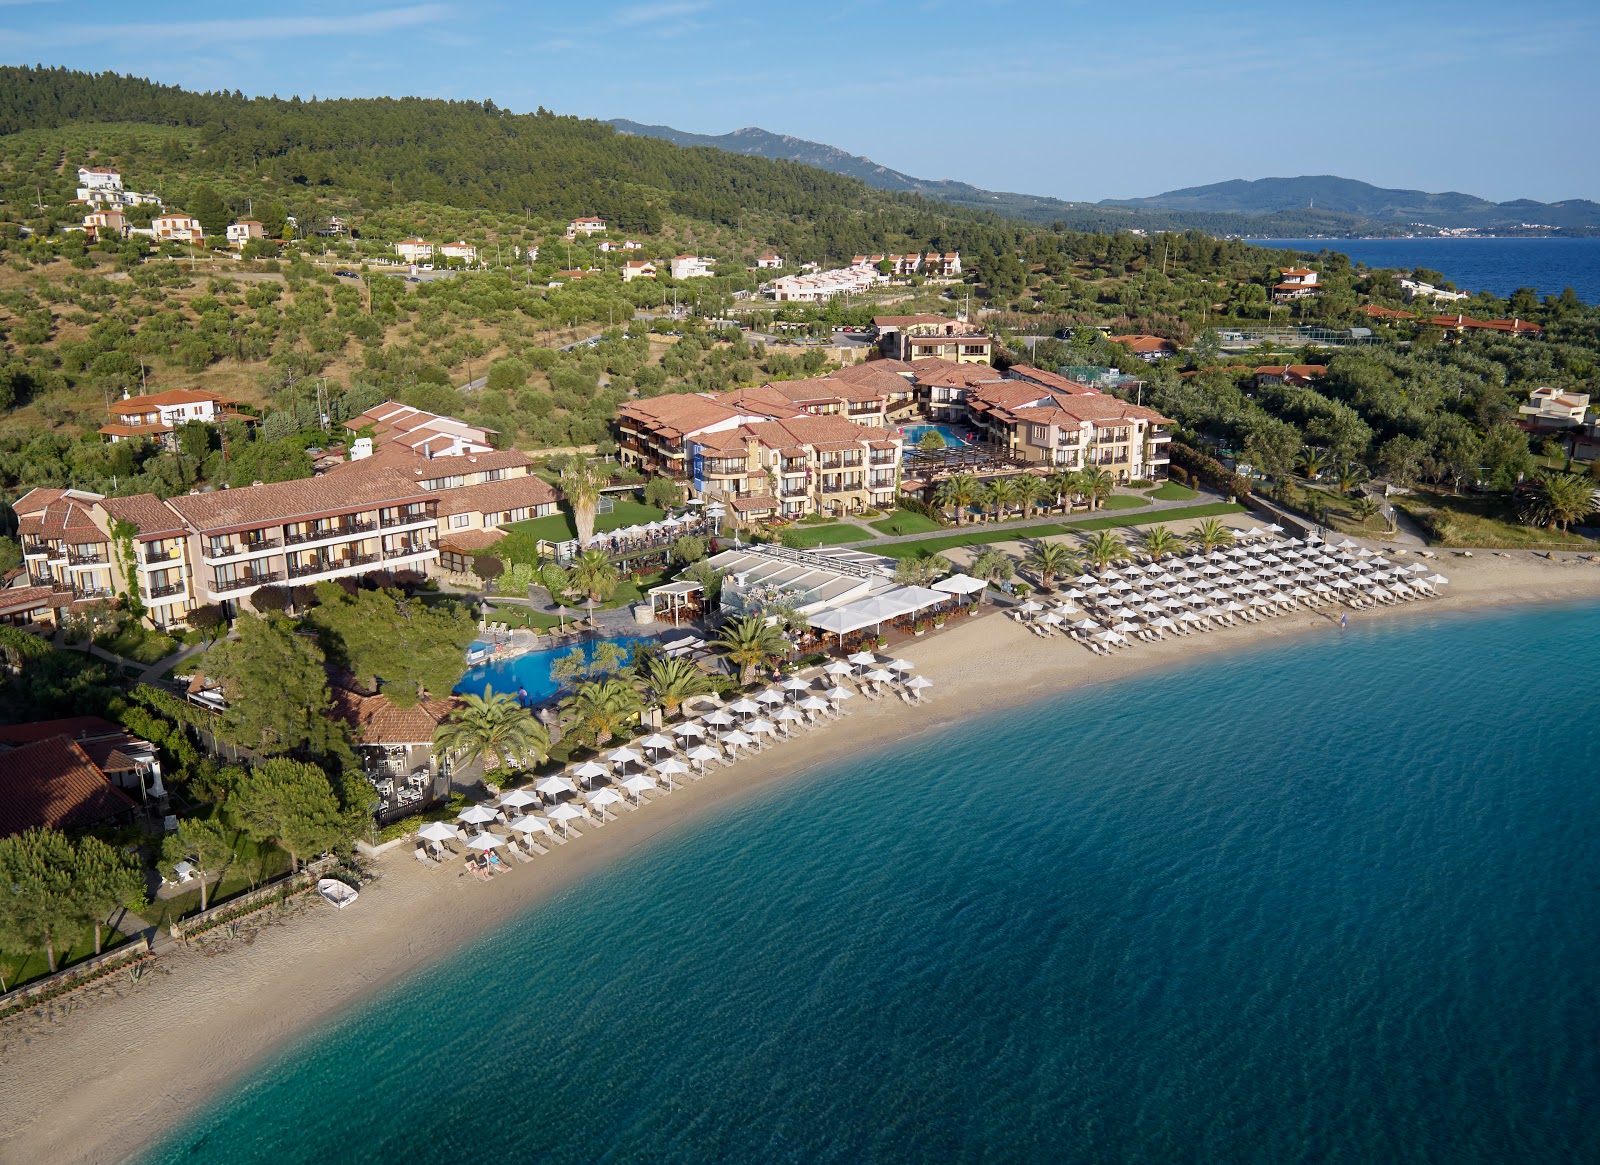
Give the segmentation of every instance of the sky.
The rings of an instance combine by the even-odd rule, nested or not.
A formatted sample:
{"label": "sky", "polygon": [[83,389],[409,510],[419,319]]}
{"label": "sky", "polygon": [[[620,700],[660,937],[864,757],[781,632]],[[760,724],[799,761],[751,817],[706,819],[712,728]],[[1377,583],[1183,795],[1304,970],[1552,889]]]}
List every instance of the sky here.
{"label": "sky", "polygon": [[1592,118],[1600,92],[1600,6],[1595,0],[1490,4],[1472,0],[1349,0],[1333,5],[1181,0],[1115,4],[1080,0],[865,0],[782,5],[748,0],[601,0],[571,3],[442,0],[141,6],[92,0],[0,0],[0,61],[130,73],[189,88],[309,97],[411,95],[493,101],[503,108],[633,120],[714,135],[749,125],[827,143],[922,178],[953,178],[986,188],[1085,200],[1139,196],[1235,178],[1335,174],[1385,186],[1465,192],[1497,200],[1600,198],[1600,151]]}

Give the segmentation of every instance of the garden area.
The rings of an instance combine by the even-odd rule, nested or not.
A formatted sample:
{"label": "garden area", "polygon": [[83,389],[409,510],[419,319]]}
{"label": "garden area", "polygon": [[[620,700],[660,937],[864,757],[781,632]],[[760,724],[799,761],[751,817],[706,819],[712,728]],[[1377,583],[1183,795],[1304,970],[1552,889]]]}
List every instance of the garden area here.
{"label": "garden area", "polygon": [[873,546],[872,552],[894,558],[918,557],[960,547],[1041,538],[1068,533],[1116,528],[1158,522],[1162,523],[1217,516],[1240,512],[1245,508],[1235,503],[1217,502],[1144,514],[1110,515],[1055,521],[1024,526],[979,528],[933,537]]}
{"label": "garden area", "polygon": [[1151,491],[1146,495],[1153,500],[1168,501],[1191,500],[1199,496],[1198,491],[1169,480]]}
{"label": "garden area", "polygon": [[937,521],[920,513],[906,509],[898,509],[889,517],[871,522],[871,526],[882,534],[889,536],[906,536],[933,532],[943,528]]}
{"label": "garden area", "polygon": [[[555,542],[570,541],[578,536],[571,514],[564,509],[553,515],[509,524],[503,528],[509,534],[515,534],[534,539]],[[596,514],[595,533],[601,534],[625,527],[646,524],[665,517],[665,510],[633,500],[617,498],[612,513]]]}
{"label": "garden area", "polygon": [[1411,493],[1390,499],[1396,507],[1423,527],[1432,542],[1441,546],[1498,549],[1548,549],[1595,550],[1596,542],[1579,535],[1541,526],[1526,525],[1520,521],[1512,498],[1503,494],[1454,495],[1443,491],[1417,487]]}
{"label": "garden area", "polygon": [[850,523],[833,522],[817,525],[800,525],[781,531],[780,544],[793,549],[807,549],[827,545],[836,545],[866,540],[872,536],[865,529]]}

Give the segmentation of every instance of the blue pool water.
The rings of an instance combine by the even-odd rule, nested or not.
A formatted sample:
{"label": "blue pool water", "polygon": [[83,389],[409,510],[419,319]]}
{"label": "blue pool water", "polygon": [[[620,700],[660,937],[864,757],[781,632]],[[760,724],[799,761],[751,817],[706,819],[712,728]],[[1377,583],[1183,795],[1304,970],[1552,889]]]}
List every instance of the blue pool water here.
{"label": "blue pool water", "polygon": [[578,645],[566,645],[556,648],[524,654],[510,659],[469,667],[454,689],[456,693],[481,695],[491,686],[495,692],[516,693],[520,687],[525,687],[532,701],[541,701],[555,694],[559,686],[551,676],[551,665],[556,657],[568,654],[579,647],[592,659],[597,643],[606,642],[622,645],[631,655],[632,646],[641,641],[637,638],[623,637],[614,639],[590,640]]}
{"label": "blue pool water", "polygon": [[1600,724],[1584,703],[1586,669],[1600,650],[1600,607],[1351,625],[971,720],[802,775],[635,849],[623,861],[317,1032],[250,1076],[146,1158],[152,1163],[380,1161],[834,1162],[1489,1163],[1600,1161],[1600,1021],[1593,1003],[1600,988]]}
{"label": "blue pool water", "polygon": [[908,446],[915,445],[928,431],[937,432],[945,441],[947,445],[960,445],[966,443],[966,434],[960,429],[945,424],[920,424],[903,426],[904,440]]}

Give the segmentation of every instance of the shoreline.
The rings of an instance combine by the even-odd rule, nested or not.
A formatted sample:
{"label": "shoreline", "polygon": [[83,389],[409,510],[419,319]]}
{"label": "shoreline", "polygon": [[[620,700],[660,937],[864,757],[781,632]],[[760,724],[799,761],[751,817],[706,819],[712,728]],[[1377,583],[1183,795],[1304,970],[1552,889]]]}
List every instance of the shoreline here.
{"label": "shoreline", "polygon": [[380,860],[381,880],[371,883],[352,912],[316,906],[213,954],[173,945],[138,984],[118,976],[77,998],[63,1017],[19,1016],[0,1026],[0,1085],[12,1111],[0,1135],[0,1161],[119,1161],[143,1152],[248,1071],[403,977],[437,963],[628,853],[772,785],[873,747],[887,747],[928,728],[1065,693],[1337,626],[1340,613],[1358,626],[1418,614],[1484,611],[1600,598],[1600,561],[1545,558],[1530,552],[1475,552],[1471,559],[1444,550],[1436,563],[1452,580],[1441,598],[1353,612],[1344,607],[1294,612],[1269,621],[1135,647],[1104,658],[1060,638],[1041,639],[996,613],[897,648],[936,684],[924,706],[857,698],[844,718],[708,775],[587,835],[487,884],[412,861],[403,847]]}

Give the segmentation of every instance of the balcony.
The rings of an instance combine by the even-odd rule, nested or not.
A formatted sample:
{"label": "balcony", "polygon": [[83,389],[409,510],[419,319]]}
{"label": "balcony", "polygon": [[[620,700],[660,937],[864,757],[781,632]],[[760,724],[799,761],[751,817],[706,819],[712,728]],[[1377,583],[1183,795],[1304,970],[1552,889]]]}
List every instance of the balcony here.
{"label": "balcony", "polygon": [[785,483],[780,486],[777,492],[779,497],[786,498],[804,497],[807,492],[806,486],[802,483],[796,484],[791,484]]}
{"label": "balcony", "polygon": [[780,461],[779,469],[781,473],[790,474],[805,472],[807,466],[805,458],[785,458]]}
{"label": "balcony", "polygon": [[212,543],[203,548],[202,555],[208,561],[216,561],[256,554],[268,553],[281,548],[282,540],[275,538],[264,538],[253,540]]}
{"label": "balcony", "polygon": [[72,593],[75,600],[110,600],[113,596],[113,592],[108,588],[88,588],[72,587]]}
{"label": "balcony", "polygon": [[103,551],[86,552],[69,551],[67,556],[70,565],[77,566],[109,565],[109,560]]}
{"label": "balcony", "polygon": [[[378,523],[371,519],[352,521],[336,526],[284,534],[284,545],[301,545],[312,542],[348,537],[378,529]],[[395,521],[396,525],[405,523],[401,521]],[[420,519],[405,519],[411,521]]]}
{"label": "balcony", "polygon": [[181,550],[175,546],[165,550],[159,550],[153,547],[147,548],[139,560],[142,564],[151,565],[178,561],[181,557]]}
{"label": "balcony", "polygon": [[877,453],[875,452],[870,459],[868,464],[871,466],[882,466],[893,465],[896,459],[894,454],[889,452]]}
{"label": "balcony", "polygon": [[285,577],[282,571],[272,571],[268,572],[256,572],[228,580],[215,579],[210,588],[215,595],[223,595],[281,582]]}
{"label": "balcony", "polygon": [[185,590],[184,582],[149,587],[147,593],[151,599],[158,599],[177,594],[182,594]]}
{"label": "balcony", "polygon": [[422,542],[422,543],[409,544],[385,549],[384,556],[386,560],[413,556],[431,552],[434,548],[431,543]]}
{"label": "balcony", "polygon": [[375,552],[350,556],[346,559],[321,561],[308,564],[290,565],[287,572],[291,579],[304,578],[313,575],[333,572],[346,569],[355,568],[380,561],[380,555]]}
{"label": "balcony", "polygon": [[[426,511],[414,512],[416,513],[387,514],[382,516],[379,523],[384,530],[433,520],[432,516]],[[363,530],[370,530],[375,528],[370,522],[362,526],[354,527]]]}
{"label": "balcony", "polygon": [[873,474],[869,480],[870,488],[876,490],[892,488],[895,484],[895,476],[892,474]]}
{"label": "balcony", "polygon": [[29,540],[23,543],[23,551],[26,556],[48,556],[59,555],[58,551],[54,550],[48,543]]}

